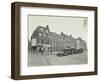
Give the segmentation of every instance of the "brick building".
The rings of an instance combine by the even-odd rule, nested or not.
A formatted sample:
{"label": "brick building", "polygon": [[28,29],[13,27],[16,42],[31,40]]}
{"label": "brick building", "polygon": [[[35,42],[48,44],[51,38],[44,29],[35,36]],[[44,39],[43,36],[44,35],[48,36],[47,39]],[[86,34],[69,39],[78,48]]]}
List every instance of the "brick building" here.
{"label": "brick building", "polygon": [[54,53],[58,52],[67,48],[75,48],[80,47],[76,45],[79,45],[81,46],[80,43],[77,43],[82,41],[83,40],[79,40],[74,38],[70,35],[71,36],[65,35],[62,31],[61,34],[58,34],[54,32],[51,32],[48,25],[45,26],[47,27],[40,26],[39,25],[33,33],[31,37],[31,45],[34,51],[39,51],[40,48],[44,48],[44,52],[47,53]]}

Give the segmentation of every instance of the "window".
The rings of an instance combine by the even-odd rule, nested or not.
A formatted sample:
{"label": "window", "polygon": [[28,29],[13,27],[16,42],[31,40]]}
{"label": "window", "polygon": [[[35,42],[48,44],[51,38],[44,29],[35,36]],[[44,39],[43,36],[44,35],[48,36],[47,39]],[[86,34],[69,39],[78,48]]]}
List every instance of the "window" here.
{"label": "window", "polygon": [[41,31],[43,31],[43,28],[40,28]]}
{"label": "window", "polygon": [[55,44],[55,40],[53,43]]}
{"label": "window", "polygon": [[44,44],[46,44],[46,41],[44,39]]}
{"label": "window", "polygon": [[41,44],[43,42],[40,40],[38,40],[38,43]]}
{"label": "window", "polygon": [[52,36],[48,36],[51,38],[52,38]]}
{"label": "window", "polygon": [[44,37],[46,37],[46,34],[43,34]]}
{"label": "window", "polygon": [[61,40],[61,37],[59,37],[59,40]]}
{"label": "window", "polygon": [[47,35],[47,38],[49,38],[49,35]]}
{"label": "window", "polygon": [[39,33],[39,36],[42,36],[42,33]]}
{"label": "window", "polygon": [[47,33],[50,31],[46,30]]}

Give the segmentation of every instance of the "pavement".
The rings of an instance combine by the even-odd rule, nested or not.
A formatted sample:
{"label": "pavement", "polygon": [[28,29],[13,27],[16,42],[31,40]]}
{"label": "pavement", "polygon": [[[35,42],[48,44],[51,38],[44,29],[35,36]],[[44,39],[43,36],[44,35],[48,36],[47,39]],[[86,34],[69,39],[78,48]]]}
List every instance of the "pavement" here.
{"label": "pavement", "polygon": [[34,53],[29,51],[28,58],[28,66],[45,66],[58,65],[72,65],[83,64],[87,64],[88,63],[87,52],[83,52],[85,53],[71,55],[59,57],[54,54],[50,55],[52,54],[44,54]]}

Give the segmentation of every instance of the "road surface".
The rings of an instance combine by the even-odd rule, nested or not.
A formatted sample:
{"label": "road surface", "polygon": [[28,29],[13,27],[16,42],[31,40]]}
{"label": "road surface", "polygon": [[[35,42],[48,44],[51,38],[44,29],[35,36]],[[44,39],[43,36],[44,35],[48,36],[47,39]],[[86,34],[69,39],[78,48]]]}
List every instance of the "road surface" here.
{"label": "road surface", "polygon": [[57,65],[73,65],[77,64],[75,65],[80,64],[84,64],[88,63],[87,60],[87,52],[85,52],[81,54],[77,54],[65,56],[59,57],[54,54],[50,55],[49,53],[49,55],[43,54],[43,55],[30,52],[29,51],[28,58],[28,66],[44,66]]}

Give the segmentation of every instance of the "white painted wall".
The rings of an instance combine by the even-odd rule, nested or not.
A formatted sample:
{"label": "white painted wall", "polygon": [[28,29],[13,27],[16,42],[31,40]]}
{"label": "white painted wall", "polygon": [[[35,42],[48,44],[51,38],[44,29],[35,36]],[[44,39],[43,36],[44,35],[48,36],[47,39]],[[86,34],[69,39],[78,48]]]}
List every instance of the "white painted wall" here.
{"label": "white painted wall", "polygon": [[[97,6],[99,7],[98,18],[98,22],[100,22],[100,0],[1,0],[0,3],[0,12],[1,10],[0,15],[0,82],[17,82],[14,80],[10,79],[11,61],[11,2],[18,1],[33,2],[45,3],[60,4],[76,5],[82,5],[93,6]],[[99,75],[95,76],[96,75],[92,76],[87,76],[71,77],[56,78],[44,79],[28,80],[30,82],[51,82],[53,81],[64,82],[68,81],[66,82],[89,82],[87,81],[96,82],[100,82],[100,72],[99,70]],[[98,25],[98,32],[99,34],[97,35],[100,35],[100,28],[99,30],[100,25]],[[99,54],[98,59],[100,59],[100,51],[98,52]],[[98,42],[100,42],[100,38],[98,38]],[[23,82],[27,82],[27,80],[23,80]],[[99,45],[98,49],[100,48],[100,44],[97,45]],[[97,69],[100,69],[100,65],[99,63],[99,68]],[[100,63],[100,60],[97,61]]]}

